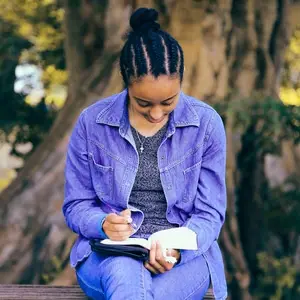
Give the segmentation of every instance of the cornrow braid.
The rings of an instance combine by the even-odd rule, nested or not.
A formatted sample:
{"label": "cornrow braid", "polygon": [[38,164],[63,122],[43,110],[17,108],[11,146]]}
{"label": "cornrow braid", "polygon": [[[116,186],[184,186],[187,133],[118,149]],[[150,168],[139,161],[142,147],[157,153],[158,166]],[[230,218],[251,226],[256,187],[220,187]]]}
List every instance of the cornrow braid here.
{"label": "cornrow braid", "polygon": [[158,17],[158,13],[155,9],[140,8],[131,15],[130,22],[132,30],[128,35],[127,40],[121,52],[120,59],[120,68],[125,86],[130,85],[133,81],[141,78],[146,75],[151,75],[156,78],[161,75],[178,76],[182,82],[184,69],[184,60],[182,48],[176,40],[168,33],[160,29],[160,25],[156,21]]}
{"label": "cornrow braid", "polygon": [[131,46],[131,52],[133,57],[132,62],[134,73],[134,77],[137,77],[137,68],[135,58],[135,54],[134,49],[132,44]]}
{"label": "cornrow braid", "polygon": [[164,55],[165,71],[166,69],[168,76],[171,72],[170,73],[169,60],[169,52],[165,42],[163,38],[161,36],[161,41],[163,45],[164,49]]}
{"label": "cornrow braid", "polygon": [[141,44],[142,48],[145,61],[146,61],[147,69],[148,72],[146,73],[150,73],[151,71],[151,67],[150,58],[147,51],[145,43],[144,44],[142,37],[141,39]]}
{"label": "cornrow braid", "polygon": [[179,45],[178,49],[179,57],[180,61],[178,65],[178,70],[181,77],[181,82],[183,78],[184,68],[184,54],[182,49]]}
{"label": "cornrow braid", "polygon": [[175,40],[168,34],[164,34],[164,40],[167,40],[168,42],[166,44],[169,54],[170,52],[169,58],[170,64],[170,72],[171,74],[178,73],[180,61],[178,54],[179,47],[178,46]]}
{"label": "cornrow braid", "polygon": [[137,79],[142,76],[148,74],[150,71],[150,65],[148,66],[147,58],[144,53],[142,40],[141,36],[137,36],[135,39],[135,42],[133,46],[134,47],[135,57],[135,61],[137,68],[137,75],[136,79]]}
{"label": "cornrow braid", "polygon": [[126,42],[121,52],[120,58],[121,56],[122,58],[123,63],[120,64],[120,69],[123,80],[126,86],[128,83],[128,77],[129,77],[131,72],[129,71],[130,67],[128,66],[128,62],[132,61],[131,60],[130,56],[128,55],[129,53],[128,49],[128,45]]}
{"label": "cornrow braid", "polygon": [[159,32],[156,32],[150,31],[148,35],[148,42],[146,47],[147,49],[148,54],[150,58],[152,69],[151,67],[151,72],[154,77],[157,77],[162,74],[168,74],[168,70],[165,69],[165,63],[164,54],[165,50],[161,41],[161,39],[159,35]]}

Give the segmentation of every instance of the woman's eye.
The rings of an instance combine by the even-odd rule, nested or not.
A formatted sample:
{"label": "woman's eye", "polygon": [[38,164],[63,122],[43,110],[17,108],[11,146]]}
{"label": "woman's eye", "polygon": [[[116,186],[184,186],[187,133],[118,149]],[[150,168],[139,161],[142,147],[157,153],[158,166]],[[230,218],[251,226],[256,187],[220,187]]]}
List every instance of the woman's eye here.
{"label": "woman's eye", "polygon": [[139,106],[143,107],[147,107],[151,104],[146,103],[142,103],[138,102]]}
{"label": "woman's eye", "polygon": [[172,102],[168,103],[162,103],[162,105],[167,106],[171,106],[172,104]]}

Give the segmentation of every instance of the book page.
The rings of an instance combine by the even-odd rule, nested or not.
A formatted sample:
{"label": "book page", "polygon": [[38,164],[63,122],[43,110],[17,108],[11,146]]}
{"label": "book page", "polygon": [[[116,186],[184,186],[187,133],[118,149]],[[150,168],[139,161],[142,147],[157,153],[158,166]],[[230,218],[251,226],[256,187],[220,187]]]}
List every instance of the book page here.
{"label": "book page", "polygon": [[155,241],[158,240],[161,244],[163,248],[181,249],[192,250],[196,250],[198,249],[197,242],[197,236],[195,232],[190,229],[186,227],[180,227],[176,228],[173,228],[165,230],[159,231],[151,235],[149,238],[150,245],[151,245],[151,241]]}
{"label": "book page", "polygon": [[113,241],[109,239],[102,240],[101,243],[109,245],[139,245],[145,248],[150,250],[151,245],[148,240],[141,238],[129,238],[123,241]]}

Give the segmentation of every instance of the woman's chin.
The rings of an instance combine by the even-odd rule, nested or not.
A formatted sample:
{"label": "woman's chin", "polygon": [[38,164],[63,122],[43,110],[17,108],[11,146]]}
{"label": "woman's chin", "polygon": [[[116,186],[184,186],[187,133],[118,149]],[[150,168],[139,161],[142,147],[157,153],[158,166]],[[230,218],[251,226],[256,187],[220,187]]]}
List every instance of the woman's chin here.
{"label": "woman's chin", "polygon": [[149,118],[151,117],[146,117],[147,121],[153,124],[157,124],[161,123],[165,121],[167,116],[165,116],[157,120],[155,119]]}

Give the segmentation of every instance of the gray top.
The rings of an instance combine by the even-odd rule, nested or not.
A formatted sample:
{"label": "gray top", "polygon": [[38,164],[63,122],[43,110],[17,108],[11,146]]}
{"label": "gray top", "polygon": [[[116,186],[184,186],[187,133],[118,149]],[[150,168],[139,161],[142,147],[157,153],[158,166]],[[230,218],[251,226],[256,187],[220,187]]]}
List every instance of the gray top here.
{"label": "gray top", "polygon": [[[168,122],[154,136],[148,137],[144,137],[139,132],[139,139],[135,129],[131,127],[132,132],[137,148],[139,155],[139,165],[132,191],[128,203],[143,211],[145,217],[140,229],[132,236],[137,237],[148,238],[149,235],[157,231],[174,227],[178,227],[178,225],[169,223],[166,217],[167,202],[163,190],[158,167],[157,154],[158,149],[165,135]],[[140,148],[142,143],[144,148],[142,154]]]}

